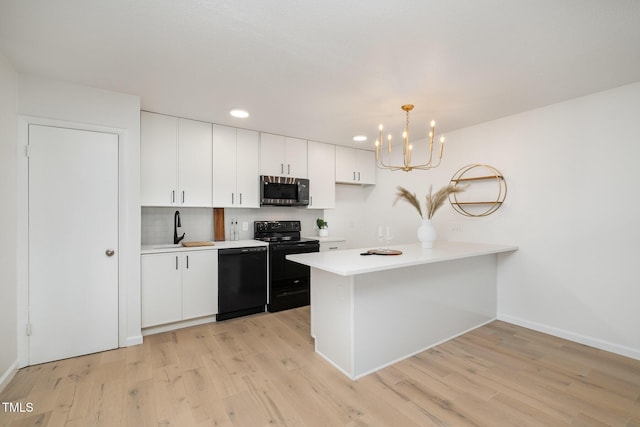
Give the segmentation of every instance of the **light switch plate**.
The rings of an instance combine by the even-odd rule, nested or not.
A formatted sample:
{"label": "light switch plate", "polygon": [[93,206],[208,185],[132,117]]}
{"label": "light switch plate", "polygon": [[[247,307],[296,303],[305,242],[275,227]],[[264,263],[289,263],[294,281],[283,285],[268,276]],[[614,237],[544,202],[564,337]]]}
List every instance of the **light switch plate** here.
{"label": "light switch plate", "polygon": [[248,222],[242,222],[242,230],[244,231],[248,231]]}

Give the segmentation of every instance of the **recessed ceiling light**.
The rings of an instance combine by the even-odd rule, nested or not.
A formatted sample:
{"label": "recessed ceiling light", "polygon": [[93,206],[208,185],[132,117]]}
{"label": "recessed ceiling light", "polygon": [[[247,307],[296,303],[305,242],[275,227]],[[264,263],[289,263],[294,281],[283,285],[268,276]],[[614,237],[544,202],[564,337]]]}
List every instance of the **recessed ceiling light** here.
{"label": "recessed ceiling light", "polygon": [[362,142],[367,140],[367,137],[363,135],[358,135],[353,137],[353,140],[357,142]]}
{"label": "recessed ceiling light", "polygon": [[249,117],[249,112],[243,109],[232,109],[230,112],[230,113],[233,117],[240,118],[245,118]]}

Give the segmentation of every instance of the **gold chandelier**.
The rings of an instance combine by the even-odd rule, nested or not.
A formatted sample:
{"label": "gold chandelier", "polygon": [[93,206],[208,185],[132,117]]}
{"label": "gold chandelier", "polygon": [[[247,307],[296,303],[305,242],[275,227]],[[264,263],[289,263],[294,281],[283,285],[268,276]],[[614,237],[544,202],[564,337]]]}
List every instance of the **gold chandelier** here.
{"label": "gold chandelier", "polygon": [[[406,113],[406,121],[404,131],[402,135],[403,139],[403,165],[393,165],[385,163],[382,159],[381,153],[382,149],[381,145],[383,140],[383,125],[379,124],[379,139],[375,141],[376,151],[376,163],[379,168],[384,169],[410,171],[414,169],[427,170],[434,168],[440,165],[443,153],[444,139],[444,135],[440,139],[439,155],[436,163],[433,162],[433,144],[435,133],[435,121],[432,120],[430,124],[428,155],[428,160],[425,164],[415,165],[411,165],[413,145],[409,143],[409,113],[415,106],[411,104],[406,104],[401,107]],[[390,163],[392,148],[392,137],[390,133],[387,138],[388,152],[387,159]]]}

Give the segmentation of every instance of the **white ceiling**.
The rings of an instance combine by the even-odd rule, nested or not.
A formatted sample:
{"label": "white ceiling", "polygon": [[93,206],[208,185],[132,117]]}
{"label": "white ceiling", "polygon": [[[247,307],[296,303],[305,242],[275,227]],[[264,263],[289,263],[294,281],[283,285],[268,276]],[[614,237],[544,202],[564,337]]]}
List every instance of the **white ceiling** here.
{"label": "white ceiling", "polygon": [[[428,120],[436,118],[439,130],[445,132],[640,80],[640,1],[636,0],[311,0],[0,0],[0,49],[18,71],[140,96],[143,109],[169,114],[337,144],[358,145],[350,140],[358,133],[370,137],[363,146],[372,147],[379,122],[398,133],[404,119],[400,106],[407,102],[417,105],[411,117],[413,137],[426,137]],[[228,116],[232,106],[249,110],[252,116],[244,121]]]}

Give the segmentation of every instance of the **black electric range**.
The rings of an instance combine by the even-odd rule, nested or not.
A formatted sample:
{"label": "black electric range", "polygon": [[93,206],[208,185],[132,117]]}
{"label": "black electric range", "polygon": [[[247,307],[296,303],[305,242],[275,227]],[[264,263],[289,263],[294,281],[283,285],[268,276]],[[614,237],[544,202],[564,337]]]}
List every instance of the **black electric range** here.
{"label": "black electric range", "polygon": [[255,221],[254,226],[254,239],[269,242],[269,267],[268,298],[267,311],[274,312],[304,306],[310,304],[310,267],[286,260],[286,255],[300,253],[319,252],[319,241],[300,237],[301,225],[300,221]]}

